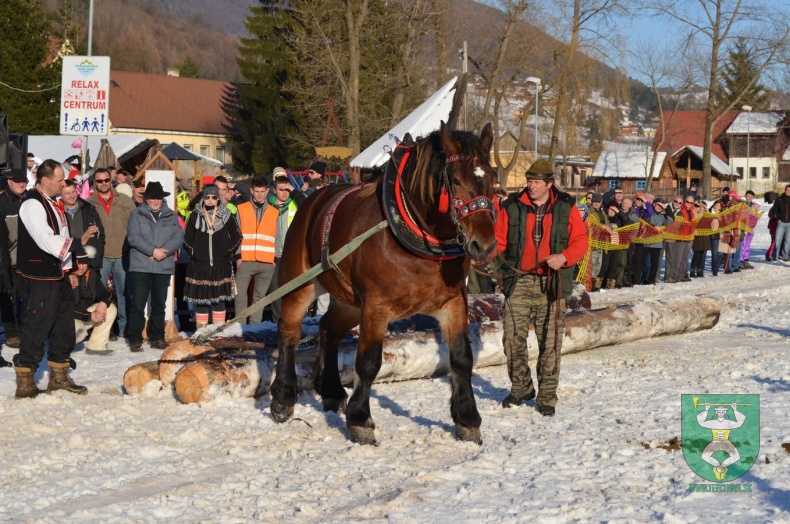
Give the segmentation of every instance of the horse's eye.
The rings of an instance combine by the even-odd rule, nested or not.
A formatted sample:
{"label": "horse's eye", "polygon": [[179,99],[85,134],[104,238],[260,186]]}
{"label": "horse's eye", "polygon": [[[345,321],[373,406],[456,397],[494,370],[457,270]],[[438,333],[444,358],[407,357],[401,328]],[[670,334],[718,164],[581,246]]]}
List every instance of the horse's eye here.
{"label": "horse's eye", "polygon": [[461,187],[461,183],[459,179],[457,178],[453,178],[452,181],[453,185]]}

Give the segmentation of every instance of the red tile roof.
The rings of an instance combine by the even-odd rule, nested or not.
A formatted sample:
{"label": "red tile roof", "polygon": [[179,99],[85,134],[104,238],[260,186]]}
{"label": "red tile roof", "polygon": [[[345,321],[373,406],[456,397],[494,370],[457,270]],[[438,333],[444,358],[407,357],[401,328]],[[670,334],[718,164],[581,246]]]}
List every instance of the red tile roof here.
{"label": "red tile roof", "polygon": [[111,71],[110,105],[110,119],[112,127],[182,132],[216,134],[229,134],[225,126],[229,125],[221,104],[224,91],[230,84],[230,82],[117,71]]}
{"label": "red tile roof", "polygon": [[[664,113],[662,121],[659,125],[654,139],[653,148],[655,149],[664,132],[667,127],[667,137],[658,149],[671,154],[688,145],[704,147],[705,111],[676,111],[668,128],[667,123],[674,113],[670,112]],[[711,152],[724,162],[728,162],[728,153],[723,149],[721,140],[726,130],[741,111],[732,110],[726,113],[715,124],[713,130],[713,142]]]}

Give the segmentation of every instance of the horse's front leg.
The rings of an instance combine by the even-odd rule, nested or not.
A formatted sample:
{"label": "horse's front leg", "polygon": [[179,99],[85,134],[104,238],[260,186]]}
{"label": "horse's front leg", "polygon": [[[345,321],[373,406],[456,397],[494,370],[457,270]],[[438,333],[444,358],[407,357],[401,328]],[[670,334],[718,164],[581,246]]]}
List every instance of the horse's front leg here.
{"label": "horse's front leg", "polygon": [[289,420],[292,416],[297,398],[298,388],[296,373],[295,354],[302,335],[302,321],[313,295],[312,286],[306,286],[286,295],[283,300],[280,320],[278,326],[278,356],[276,366],[276,375],[271,388],[271,413],[275,422],[281,423]]}
{"label": "horse's front leg", "polygon": [[347,406],[346,417],[347,427],[351,440],[358,443],[375,445],[375,425],[370,412],[370,394],[371,386],[381,367],[382,362],[383,342],[389,321],[388,312],[382,308],[375,308],[363,306],[358,347],[355,362],[355,378],[353,391]]}
{"label": "horse's front leg", "polygon": [[315,391],[321,396],[324,411],[345,412],[347,395],[342,384],[338,367],[338,350],[341,342],[350,329],[359,324],[360,312],[358,308],[335,301],[320,321],[319,350],[316,358],[314,384]]}
{"label": "horse's front leg", "polygon": [[468,334],[466,297],[464,293],[447,304],[436,318],[440,324],[444,339],[449,349],[450,371],[452,389],[451,398],[451,415],[455,425],[456,439],[466,441],[470,441],[482,444],[480,432],[481,418],[477,409],[471,382],[473,363],[473,357]]}

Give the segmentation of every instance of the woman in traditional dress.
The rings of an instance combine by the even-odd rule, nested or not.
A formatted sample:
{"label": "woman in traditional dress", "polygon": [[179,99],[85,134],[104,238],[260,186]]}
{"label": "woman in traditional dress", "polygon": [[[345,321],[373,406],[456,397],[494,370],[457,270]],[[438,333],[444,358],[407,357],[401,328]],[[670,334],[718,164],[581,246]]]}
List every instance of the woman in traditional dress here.
{"label": "woman in traditional dress", "polygon": [[233,258],[241,243],[242,237],[237,223],[230,211],[219,198],[219,190],[215,184],[208,184],[204,186],[202,198],[191,214],[186,225],[184,247],[192,258],[187,270],[184,292],[184,299],[193,303],[196,324],[198,328],[208,325],[210,315],[212,324],[225,322],[225,302],[234,300],[236,292],[232,266]]}

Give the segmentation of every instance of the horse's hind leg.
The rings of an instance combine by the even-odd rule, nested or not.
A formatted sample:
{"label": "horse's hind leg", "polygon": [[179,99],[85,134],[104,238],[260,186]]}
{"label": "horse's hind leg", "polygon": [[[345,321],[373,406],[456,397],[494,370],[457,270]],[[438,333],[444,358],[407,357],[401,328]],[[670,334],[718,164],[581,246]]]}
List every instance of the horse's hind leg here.
{"label": "horse's hind leg", "polygon": [[321,395],[324,411],[331,411],[340,412],[345,411],[347,394],[342,385],[338,365],[338,350],[341,342],[350,329],[359,324],[360,314],[359,309],[336,301],[330,307],[326,314],[321,318],[319,334],[319,350],[316,358],[314,382],[314,389]]}
{"label": "horse's hind leg", "polygon": [[278,350],[279,354],[276,365],[276,375],[271,388],[271,411],[273,419],[279,423],[284,422],[291,418],[297,398],[297,384],[295,355],[302,333],[302,321],[309,305],[312,301],[314,296],[314,288],[309,284],[288,294],[283,298],[280,321],[278,325]]}
{"label": "horse's hind leg", "polygon": [[473,357],[468,335],[466,298],[465,294],[448,304],[437,318],[440,323],[444,339],[449,349],[450,371],[452,388],[451,401],[451,412],[452,418],[455,423],[456,436],[457,440],[472,441],[482,445],[480,433],[481,418],[477,409],[471,382],[473,363]]}
{"label": "horse's hind leg", "polygon": [[354,442],[365,444],[376,444],[375,435],[375,426],[370,411],[370,392],[372,383],[379,371],[382,363],[383,341],[388,326],[388,317],[385,311],[372,311],[370,307],[363,311],[360,327],[360,334],[355,363],[355,375],[354,388],[347,407],[346,418],[350,439]]}

